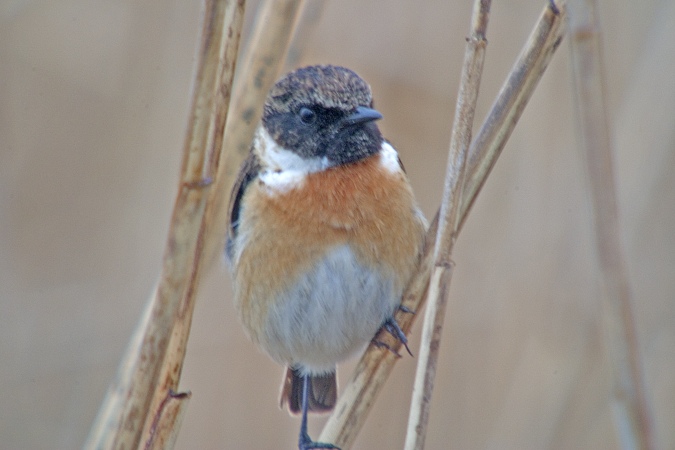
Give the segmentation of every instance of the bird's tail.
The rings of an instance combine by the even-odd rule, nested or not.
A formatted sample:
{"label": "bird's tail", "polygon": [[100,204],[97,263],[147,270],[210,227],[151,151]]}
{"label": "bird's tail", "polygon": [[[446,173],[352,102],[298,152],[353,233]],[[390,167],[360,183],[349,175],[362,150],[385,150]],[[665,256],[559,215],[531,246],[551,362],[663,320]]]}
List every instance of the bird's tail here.
{"label": "bird's tail", "polygon": [[[337,387],[336,372],[319,375],[312,375],[308,378],[309,382],[308,411],[317,412],[328,412],[332,410],[335,405],[337,397]],[[287,405],[291,414],[300,414],[302,410],[303,374],[298,370],[288,367],[285,372],[281,388],[280,407]]]}

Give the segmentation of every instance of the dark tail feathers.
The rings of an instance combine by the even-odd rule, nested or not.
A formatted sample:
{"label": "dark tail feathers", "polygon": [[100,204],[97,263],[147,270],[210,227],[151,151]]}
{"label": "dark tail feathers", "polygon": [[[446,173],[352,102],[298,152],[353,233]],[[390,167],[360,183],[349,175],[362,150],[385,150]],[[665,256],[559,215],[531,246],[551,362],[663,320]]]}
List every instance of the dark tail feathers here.
{"label": "dark tail feathers", "polygon": [[[332,410],[335,405],[337,397],[337,389],[336,372],[320,375],[313,375],[309,377],[309,382],[308,411],[317,412],[328,412]],[[287,368],[282,382],[280,404],[282,408],[287,404],[290,414],[300,414],[302,411],[302,400],[303,376],[300,371],[289,367]]]}

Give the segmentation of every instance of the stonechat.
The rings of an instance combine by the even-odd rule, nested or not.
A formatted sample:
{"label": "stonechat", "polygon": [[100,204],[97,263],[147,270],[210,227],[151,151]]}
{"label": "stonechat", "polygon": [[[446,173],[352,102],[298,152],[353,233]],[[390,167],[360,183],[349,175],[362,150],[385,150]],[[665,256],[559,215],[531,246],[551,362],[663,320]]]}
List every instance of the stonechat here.
{"label": "stonechat", "polygon": [[384,139],[375,122],[383,116],[374,109],[370,86],[354,72],[346,68],[326,65],[301,68],[280,79],[271,90],[248,157],[241,167],[230,201],[230,221],[226,250],[234,282],[234,303],[241,322],[250,338],[277,362],[287,367],[282,385],[281,405],[287,405],[290,412],[303,414],[298,448],[336,448],[331,444],[311,441],[307,431],[307,411],[326,412],[333,408],[337,398],[336,364],[362,349],[382,326],[399,330],[399,338],[405,339],[393,318],[422,251],[426,222],[416,203],[396,150]]}

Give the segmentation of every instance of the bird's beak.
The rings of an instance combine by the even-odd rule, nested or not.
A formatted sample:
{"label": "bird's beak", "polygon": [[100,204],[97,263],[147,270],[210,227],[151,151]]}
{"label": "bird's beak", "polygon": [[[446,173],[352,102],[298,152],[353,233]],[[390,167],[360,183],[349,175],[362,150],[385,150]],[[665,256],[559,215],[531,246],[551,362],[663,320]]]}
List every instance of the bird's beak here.
{"label": "bird's beak", "polygon": [[381,113],[374,109],[369,108],[361,106],[359,106],[354,113],[345,118],[343,121],[344,126],[351,126],[368,122],[381,119],[383,117]]}

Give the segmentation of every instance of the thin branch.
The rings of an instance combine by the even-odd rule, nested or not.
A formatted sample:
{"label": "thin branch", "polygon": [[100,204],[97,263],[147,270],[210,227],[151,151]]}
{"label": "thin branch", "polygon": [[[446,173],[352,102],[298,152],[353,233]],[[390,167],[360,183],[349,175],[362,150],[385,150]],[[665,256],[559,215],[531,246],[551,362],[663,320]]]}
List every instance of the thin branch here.
{"label": "thin branch", "polygon": [[579,113],[579,130],[586,155],[594,214],[596,249],[604,283],[602,320],[611,364],[615,419],[622,447],[626,449],[652,449],[656,447],[652,430],[651,416],[645,394],[632,307],[632,293],[621,241],[612,156],[612,146],[604,97],[604,76],[602,64],[601,39],[598,7],[594,0],[577,0],[572,3],[570,26],[572,57],[574,72],[577,109]]}
{"label": "thin branch", "polygon": [[[549,5],[544,10],[478,134],[470,148],[466,180],[464,184],[458,230],[460,230],[479,191],[505,144],[562,38],[565,10],[564,5],[558,5],[559,12],[554,11]],[[397,360],[396,356],[390,351],[371,345],[360,360],[351,378],[339,398],[335,409],[318,439],[323,442],[332,442],[344,449],[351,447],[364,423],[368,413]],[[416,312],[422,307],[428,285],[433,264],[432,250],[435,244],[438,220],[438,213],[427,232],[425,248],[420,264],[404,293],[402,305]],[[400,311],[395,318],[407,335],[416,316]],[[375,340],[387,343],[392,349],[398,350],[401,344],[386,333],[381,333]]]}
{"label": "thin branch", "polygon": [[198,63],[193,85],[191,109],[186,136],[179,185],[170,227],[160,280],[123,358],[116,378],[110,387],[84,448],[137,448],[142,440],[143,427],[149,430],[168,391],[177,389],[194,302],[194,294],[199,274],[198,256],[200,252],[207,192],[202,183],[204,172],[213,174],[218,159],[214,153],[220,149],[220,136],[227,116],[230,90],[239,43],[244,1],[207,0],[204,12]]}
{"label": "thin branch", "polygon": [[414,385],[405,446],[406,450],[422,450],[424,445],[442,332],[452,273],[451,253],[455,240],[468,154],[486,47],[486,34],[491,0],[475,0],[472,17],[472,31],[467,42],[451,138],[444,193],[439,215],[439,222],[434,253],[434,264],[428,295],[429,303],[426,308],[422,334],[422,338]]}

